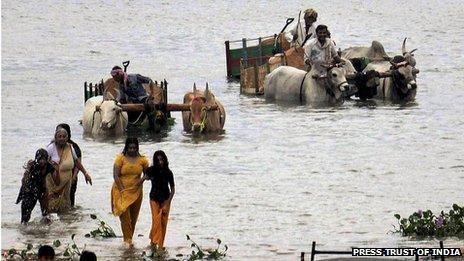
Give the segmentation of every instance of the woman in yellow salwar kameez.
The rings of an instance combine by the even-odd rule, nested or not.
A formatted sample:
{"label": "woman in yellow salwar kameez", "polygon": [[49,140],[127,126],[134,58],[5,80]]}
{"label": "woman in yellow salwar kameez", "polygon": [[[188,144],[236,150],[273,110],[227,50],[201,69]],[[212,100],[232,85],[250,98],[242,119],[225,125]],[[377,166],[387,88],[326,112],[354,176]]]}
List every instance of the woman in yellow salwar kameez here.
{"label": "woman in yellow salwar kameez", "polygon": [[150,204],[152,215],[152,227],[150,233],[151,246],[156,246],[157,250],[164,250],[164,243],[167,227],[171,203],[173,197],[175,193],[175,185],[172,171],[169,168],[169,163],[167,157],[163,151],[159,150],[153,154],[153,165],[147,169],[146,176],[151,180],[152,186],[150,193]]}
{"label": "woman in yellow salwar kameez", "polygon": [[132,240],[143,198],[143,182],[145,178],[141,176],[149,165],[147,157],[139,153],[139,144],[137,138],[129,137],[125,141],[125,146],[122,153],[118,154],[114,162],[113,173],[114,181],[111,192],[111,199],[112,213],[120,219],[124,242],[131,246],[133,246]]}

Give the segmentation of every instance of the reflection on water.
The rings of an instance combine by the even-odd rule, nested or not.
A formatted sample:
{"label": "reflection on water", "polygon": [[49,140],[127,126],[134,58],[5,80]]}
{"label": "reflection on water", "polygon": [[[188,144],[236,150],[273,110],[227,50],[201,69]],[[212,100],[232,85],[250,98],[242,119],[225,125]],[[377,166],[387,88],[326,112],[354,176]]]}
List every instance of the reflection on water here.
{"label": "reflection on water", "polygon": [[[50,244],[57,238],[66,246],[74,233],[76,243],[98,253],[102,260],[138,259],[147,248],[151,221],[148,199],[149,183],[144,184],[144,200],[136,229],[135,248],[126,249],[121,238],[101,239],[85,238],[85,234],[98,227],[89,214],[96,214],[120,235],[119,219],[111,214],[109,197],[113,178],[113,161],[123,148],[126,135],[139,136],[140,151],[150,159],[155,151],[161,149],[166,152],[176,180],[176,190],[165,244],[171,257],[192,253],[187,234],[203,247],[215,247],[217,237],[229,246],[228,260],[297,260],[300,251],[309,251],[311,241],[316,241],[323,249],[346,250],[353,246],[395,247],[400,246],[436,246],[435,240],[420,240],[389,233],[396,221],[394,214],[408,215],[418,209],[447,210],[454,203],[462,204],[464,183],[462,162],[464,106],[459,106],[464,95],[461,44],[464,40],[464,17],[454,1],[407,1],[400,4],[389,1],[317,1],[311,4],[319,13],[318,23],[328,25],[340,49],[357,45],[368,46],[374,40],[381,40],[387,52],[399,53],[402,40],[408,36],[407,49],[419,48],[415,53],[419,70],[417,101],[405,104],[393,104],[382,101],[348,99],[341,106],[325,107],[268,102],[261,96],[239,95],[239,82],[226,79],[224,41],[268,35],[280,30],[289,16],[297,17],[299,10],[308,8],[306,1],[272,1],[252,3],[239,0],[219,4],[206,0],[173,3],[160,1],[116,2],[109,5],[96,1],[60,3],[45,0],[39,4],[11,1],[2,4],[2,248],[24,248],[24,243]],[[80,121],[83,110],[82,86],[84,81],[96,82],[108,78],[110,67],[130,59],[129,71],[169,81],[169,103],[181,103],[184,93],[191,90],[193,83],[207,83],[224,105],[227,115],[224,133],[197,136],[183,132],[181,112],[172,112],[175,124],[154,134],[135,128],[124,136],[107,138],[83,136]],[[94,185],[86,185],[81,174],[77,192],[77,210],[54,217],[49,225],[41,223],[39,206],[32,213],[33,222],[28,227],[20,226],[20,206],[14,204],[23,172],[22,166],[38,148],[46,146],[53,137],[55,126],[62,121],[70,124],[73,138],[83,150],[83,163],[92,176]],[[445,246],[462,245],[462,239],[446,239]],[[453,38],[443,55],[443,39],[449,39],[450,34]]]}

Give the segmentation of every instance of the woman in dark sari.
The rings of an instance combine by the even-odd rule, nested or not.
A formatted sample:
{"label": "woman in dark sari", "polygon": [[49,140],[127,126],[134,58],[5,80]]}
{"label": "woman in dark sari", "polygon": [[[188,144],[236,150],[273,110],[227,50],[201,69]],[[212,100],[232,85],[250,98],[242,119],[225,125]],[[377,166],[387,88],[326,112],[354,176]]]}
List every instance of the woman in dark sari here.
{"label": "woman in dark sari", "polygon": [[48,215],[48,194],[45,179],[47,175],[52,175],[53,178],[56,178],[58,174],[57,171],[58,171],[57,167],[48,162],[48,152],[44,149],[40,149],[36,151],[35,160],[29,160],[26,165],[24,175],[22,179],[22,184],[16,203],[17,204],[21,202],[21,223],[26,224],[30,221],[32,211],[38,201],[40,202],[42,217]]}

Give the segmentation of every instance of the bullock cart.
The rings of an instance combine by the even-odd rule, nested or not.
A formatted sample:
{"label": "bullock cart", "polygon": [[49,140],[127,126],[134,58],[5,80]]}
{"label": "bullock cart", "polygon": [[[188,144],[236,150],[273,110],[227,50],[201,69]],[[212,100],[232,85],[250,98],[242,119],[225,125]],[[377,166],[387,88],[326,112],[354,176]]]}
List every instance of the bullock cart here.
{"label": "bullock cart", "polygon": [[[160,103],[152,104],[145,103],[143,104],[118,104],[115,99],[112,103],[113,108],[120,108],[119,111],[130,113],[139,112],[141,116],[143,112],[148,115],[153,113],[156,115],[156,119],[154,129],[158,129],[166,123],[170,125],[174,124],[174,118],[171,118],[171,111],[180,111],[182,112],[191,110],[189,104],[174,104],[166,103],[167,99],[167,81],[163,80],[160,85],[163,96]],[[102,97],[107,90],[105,90],[105,84],[103,80],[96,84],[84,82],[84,96],[86,107],[88,107],[87,102],[92,98]],[[102,106],[107,103],[99,101],[101,102],[95,104],[92,110],[95,112],[100,112],[103,108]],[[218,109],[218,105],[212,105],[207,108],[213,111]],[[163,119],[159,121],[158,112],[162,112]],[[130,124],[141,126],[143,122],[144,121]],[[93,127],[94,123],[92,123],[92,133],[97,133],[97,131],[93,131]],[[127,115],[124,117],[127,125]],[[84,124],[84,130],[86,129],[86,125]],[[103,111],[99,114],[103,115]]]}
{"label": "bullock cart", "polygon": [[275,53],[279,52],[283,49],[288,48],[285,39],[282,34],[262,37],[254,38],[243,38],[242,40],[228,41],[225,42],[227,75],[230,78],[240,79],[240,93],[249,94],[262,94],[262,90],[264,83],[264,76],[277,66],[269,66],[268,61]]}

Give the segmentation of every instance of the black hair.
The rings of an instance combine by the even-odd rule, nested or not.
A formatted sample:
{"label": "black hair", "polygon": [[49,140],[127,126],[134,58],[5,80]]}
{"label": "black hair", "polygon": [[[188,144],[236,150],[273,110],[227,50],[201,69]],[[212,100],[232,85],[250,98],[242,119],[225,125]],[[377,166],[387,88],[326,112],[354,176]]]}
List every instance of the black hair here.
{"label": "black hair", "polygon": [[46,256],[54,258],[55,257],[55,253],[54,248],[48,245],[42,245],[38,250],[38,257],[40,258]]}
{"label": "black hair", "polygon": [[68,134],[68,139],[71,139],[71,133],[70,126],[66,123],[61,123],[56,126],[56,130],[59,130],[57,129],[62,128],[66,130]]}
{"label": "black hair", "polygon": [[316,32],[317,32],[324,29],[328,32],[329,31],[327,26],[322,24],[319,24],[316,28]]}
{"label": "black hair", "polygon": [[169,163],[166,155],[164,151],[160,150],[158,150],[154,152],[153,157],[153,166],[157,169],[161,169],[161,166],[159,166],[158,157],[159,156],[161,156],[164,163],[163,168],[164,169],[169,169]]}
{"label": "black hair", "polygon": [[121,67],[116,65],[116,66],[113,67],[112,70],[121,69],[122,71],[122,68]]}
{"label": "black hair", "polygon": [[122,153],[125,155],[126,155],[129,145],[130,144],[134,144],[136,145],[137,153],[137,154],[141,155],[139,153],[139,143],[137,138],[135,137],[127,137],[126,139],[124,148]]}
{"label": "black hair", "polygon": [[91,251],[83,251],[81,254],[79,261],[97,261],[97,257],[95,253]]}
{"label": "black hair", "polygon": [[37,150],[35,154],[35,158],[34,158],[37,163],[40,159],[44,158],[47,159],[48,159],[48,154],[47,150],[46,150],[42,148],[41,148]]}

